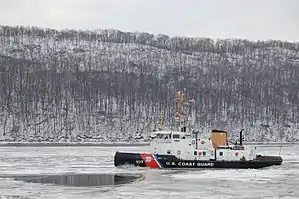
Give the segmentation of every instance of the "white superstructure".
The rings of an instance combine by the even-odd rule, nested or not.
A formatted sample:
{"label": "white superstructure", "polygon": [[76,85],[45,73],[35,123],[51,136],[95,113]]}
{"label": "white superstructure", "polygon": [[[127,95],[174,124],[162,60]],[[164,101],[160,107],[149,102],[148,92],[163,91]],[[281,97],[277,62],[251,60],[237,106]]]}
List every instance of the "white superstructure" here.
{"label": "white superstructure", "polygon": [[[204,160],[231,161],[250,160],[254,160],[256,157],[256,149],[248,146],[245,146],[241,143],[243,142],[242,129],[240,133],[240,139],[239,143],[232,146],[228,146],[227,137],[227,132],[220,130],[212,130],[211,137],[205,138],[198,138],[198,133],[194,132],[190,133],[186,132],[186,127],[182,127],[182,107],[184,99],[184,95],[182,92],[178,92],[176,97],[177,101],[177,108],[176,119],[178,123],[178,129],[181,131],[163,131],[162,124],[159,131],[152,132],[150,136],[152,140],[150,145],[150,149],[152,153],[163,155],[173,155],[180,159],[189,160]],[[161,118],[159,123],[163,123]]]}
{"label": "white superstructure", "polygon": [[240,133],[240,143],[230,146],[227,143],[227,133],[224,131],[212,130],[211,137],[207,138],[197,138],[196,134],[191,134],[186,132],[174,131],[160,131],[152,132],[151,135],[152,140],[150,145],[150,149],[152,153],[163,155],[174,155],[180,159],[189,160],[208,160],[229,161],[252,160],[256,159],[256,149],[252,147],[248,146],[244,146],[242,143],[242,130]]}

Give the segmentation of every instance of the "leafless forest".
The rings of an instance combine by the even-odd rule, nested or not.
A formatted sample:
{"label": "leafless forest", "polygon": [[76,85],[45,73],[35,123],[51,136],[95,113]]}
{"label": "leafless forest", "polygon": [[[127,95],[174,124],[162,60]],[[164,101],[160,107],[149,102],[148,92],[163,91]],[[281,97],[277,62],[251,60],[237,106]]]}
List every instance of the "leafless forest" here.
{"label": "leafless forest", "polygon": [[0,26],[0,136],[2,140],[22,141],[116,141],[132,139],[137,131],[146,136],[154,128],[162,112],[165,119],[165,127],[175,128],[176,123],[175,118],[176,106],[174,98],[176,91],[186,89],[187,99],[195,99],[195,103],[186,111],[191,118],[190,123],[192,127],[201,129],[205,132],[212,128],[222,128],[229,131],[232,136],[244,127],[246,131],[246,139],[250,141],[299,141],[299,44],[281,41],[253,41],[233,39],[219,40],[215,41],[208,38],[169,37],[165,35],[154,35],[146,33],[133,33],[114,30],[87,31],[65,30],[61,31],[31,27],[16,27]]}

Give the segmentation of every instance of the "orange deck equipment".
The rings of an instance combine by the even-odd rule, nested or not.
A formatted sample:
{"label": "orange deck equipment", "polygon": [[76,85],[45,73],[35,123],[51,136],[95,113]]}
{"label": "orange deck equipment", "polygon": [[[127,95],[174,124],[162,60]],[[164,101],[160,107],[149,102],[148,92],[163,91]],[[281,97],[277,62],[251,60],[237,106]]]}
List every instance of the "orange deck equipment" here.
{"label": "orange deck equipment", "polygon": [[216,130],[212,130],[211,134],[212,144],[214,148],[218,148],[220,146],[227,146],[227,133],[226,131]]}

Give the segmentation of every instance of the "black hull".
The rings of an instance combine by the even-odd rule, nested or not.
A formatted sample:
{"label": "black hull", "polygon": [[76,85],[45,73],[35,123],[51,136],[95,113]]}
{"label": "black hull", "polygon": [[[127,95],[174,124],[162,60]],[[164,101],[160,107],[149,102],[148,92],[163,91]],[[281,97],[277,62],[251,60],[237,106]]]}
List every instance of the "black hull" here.
{"label": "black hull", "polygon": [[134,153],[116,152],[114,158],[114,165],[117,166],[128,165],[132,165],[140,167],[145,167],[162,169],[163,168],[169,169],[184,168],[188,169],[205,168],[213,168],[236,169],[257,169],[271,166],[276,165],[281,165],[283,161],[280,156],[258,156],[256,160],[248,161],[226,161],[204,160],[185,160],[179,159],[173,155],[162,155],[146,153]]}

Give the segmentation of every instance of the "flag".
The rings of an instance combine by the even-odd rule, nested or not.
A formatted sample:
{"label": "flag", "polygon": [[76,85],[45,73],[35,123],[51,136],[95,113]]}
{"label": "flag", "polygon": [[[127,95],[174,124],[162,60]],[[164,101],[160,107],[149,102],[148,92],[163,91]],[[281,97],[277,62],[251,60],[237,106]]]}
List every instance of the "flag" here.
{"label": "flag", "polygon": [[195,103],[195,99],[193,98],[189,100],[189,103]]}

